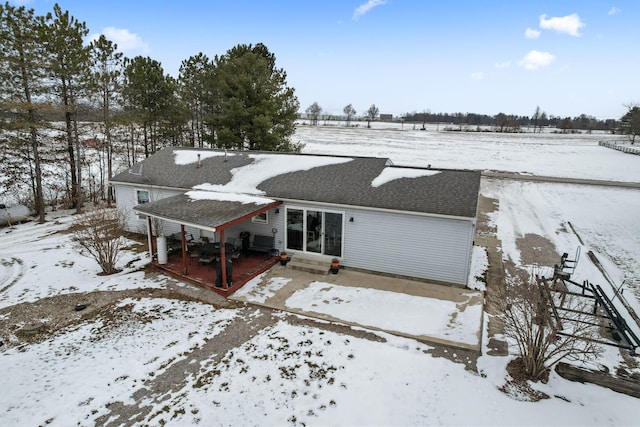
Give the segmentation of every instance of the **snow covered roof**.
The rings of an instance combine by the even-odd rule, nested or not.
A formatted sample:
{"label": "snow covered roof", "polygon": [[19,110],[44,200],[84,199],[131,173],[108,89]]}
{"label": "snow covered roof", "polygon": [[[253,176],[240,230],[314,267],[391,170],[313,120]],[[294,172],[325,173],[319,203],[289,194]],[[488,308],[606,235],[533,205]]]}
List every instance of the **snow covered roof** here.
{"label": "snow covered roof", "polygon": [[476,214],[480,177],[480,171],[437,169],[393,166],[387,159],[381,158],[242,151],[226,152],[217,150],[170,147],[162,150],[114,177],[110,182],[134,185],[139,185],[232,194],[236,197],[255,196],[276,200],[319,202],[331,204],[474,218]]}

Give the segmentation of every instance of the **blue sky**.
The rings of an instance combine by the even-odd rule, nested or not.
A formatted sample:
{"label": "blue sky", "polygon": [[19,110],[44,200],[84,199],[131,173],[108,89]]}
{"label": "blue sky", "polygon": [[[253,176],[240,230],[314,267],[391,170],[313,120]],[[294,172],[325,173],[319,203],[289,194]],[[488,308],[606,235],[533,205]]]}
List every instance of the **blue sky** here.
{"label": "blue sky", "polygon": [[[126,56],[145,55],[161,62],[166,73],[177,76],[181,61],[202,51],[210,57],[222,54],[237,44],[264,43],[276,56],[278,66],[286,70],[289,86],[294,87],[303,111],[316,100],[326,113],[340,113],[345,105],[352,103],[358,114],[363,114],[371,104],[376,104],[381,112],[397,115],[412,111],[451,112],[470,112],[493,115],[500,112],[530,116],[538,105],[548,114],[573,117],[583,113],[601,118],[620,118],[627,110],[626,105],[640,102],[640,4],[637,0],[611,1],[580,0],[457,1],[405,0],[280,1],[252,0],[151,1],[147,0],[58,0],[61,7],[86,24],[93,35],[104,34],[119,45]],[[21,1],[41,15],[51,11],[55,2],[50,0]]]}

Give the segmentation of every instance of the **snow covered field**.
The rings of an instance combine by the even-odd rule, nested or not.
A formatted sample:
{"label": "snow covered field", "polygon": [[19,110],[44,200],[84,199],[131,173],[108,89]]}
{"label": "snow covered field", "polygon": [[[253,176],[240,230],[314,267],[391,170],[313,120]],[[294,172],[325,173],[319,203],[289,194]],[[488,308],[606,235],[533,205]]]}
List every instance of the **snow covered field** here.
{"label": "snow covered field", "polygon": [[[568,382],[552,372],[549,383],[531,385],[552,397],[533,403],[498,390],[508,381],[505,366],[511,358],[482,355],[477,362],[478,374],[465,369],[464,365],[431,355],[429,345],[376,332],[380,342],[300,322],[282,315],[234,349],[215,346],[216,338],[235,325],[255,323],[265,315],[258,310],[216,309],[202,303],[160,298],[122,299],[115,317],[105,312],[61,330],[32,345],[0,346],[0,425],[92,425],[110,420],[111,425],[480,425],[637,425],[637,399],[592,385]],[[301,127],[293,140],[306,143],[304,152],[390,157],[396,164],[511,171],[543,175],[640,182],[640,158],[597,146],[600,135],[506,135],[382,129],[383,123],[373,128]],[[603,284],[604,279],[584,255],[588,249],[597,254],[616,283],[625,280],[628,298],[638,305],[640,236],[640,190],[500,180],[482,180],[482,195],[499,200],[499,209],[492,215],[505,257],[520,265],[526,263],[517,242],[524,234],[537,233],[552,242],[558,252],[574,252],[582,238],[583,255],[575,275]],[[166,287],[166,281],[153,279],[135,269],[149,260],[132,252],[123,259],[124,273],[107,277],[96,276],[98,268],[93,261],[78,254],[67,234],[56,233],[70,227],[70,216],[43,225],[23,224],[0,232],[0,321],[10,318],[12,305],[70,292]],[[305,300],[291,301],[300,307],[311,304],[315,294],[307,291]],[[619,360],[616,350],[608,349],[604,364]],[[153,391],[163,383],[174,384],[163,393]]]}

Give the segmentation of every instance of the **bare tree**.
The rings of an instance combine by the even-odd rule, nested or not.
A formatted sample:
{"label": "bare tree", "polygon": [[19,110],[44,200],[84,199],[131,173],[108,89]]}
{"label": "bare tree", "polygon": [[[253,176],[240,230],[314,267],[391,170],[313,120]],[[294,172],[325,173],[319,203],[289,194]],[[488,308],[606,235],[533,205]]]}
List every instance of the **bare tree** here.
{"label": "bare tree", "polygon": [[[596,342],[598,335],[598,326],[593,323],[592,309],[586,299],[554,291],[550,287],[548,281],[536,276],[533,282],[518,277],[513,284],[508,284],[501,289],[495,290],[487,296],[488,303],[495,306],[495,317],[504,324],[504,333],[507,338],[514,341],[524,370],[523,374],[529,379],[537,381],[545,378],[550,368],[562,359],[575,360],[583,360],[598,354],[600,349]],[[553,308],[558,306],[564,307],[561,316]]]}
{"label": "bare tree", "polygon": [[367,111],[366,116],[367,123],[367,127],[370,128],[370,122],[375,120],[378,115],[379,111],[378,106],[377,108],[375,104],[372,104]]}
{"label": "bare tree", "polygon": [[317,125],[318,123],[318,119],[321,113],[322,113],[322,109],[316,101],[312,105],[307,108],[305,112],[310,119],[312,125]]}
{"label": "bare tree", "polygon": [[352,118],[356,115],[356,111],[352,104],[348,104],[348,105],[344,107],[343,112],[345,114],[346,118],[346,123],[347,127],[349,126]]}
{"label": "bare tree", "polygon": [[88,251],[90,257],[96,260],[105,275],[113,274],[119,271],[115,265],[124,253],[122,251],[126,244],[126,240],[123,235],[125,228],[126,217],[123,212],[115,208],[98,207],[78,216],[74,222],[73,237],[73,241],[81,248]]}
{"label": "bare tree", "polygon": [[532,119],[534,126],[534,133],[536,133],[536,131],[541,132],[541,124],[540,122],[543,114],[545,113],[541,111],[540,106],[536,106],[535,112],[534,113],[532,117]]}

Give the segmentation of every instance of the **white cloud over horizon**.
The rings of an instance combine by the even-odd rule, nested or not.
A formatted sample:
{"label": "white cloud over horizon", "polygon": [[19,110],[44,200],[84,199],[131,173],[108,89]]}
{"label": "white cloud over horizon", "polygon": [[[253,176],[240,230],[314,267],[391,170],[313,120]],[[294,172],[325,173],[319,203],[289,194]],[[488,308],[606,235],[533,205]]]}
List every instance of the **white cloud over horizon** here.
{"label": "white cloud over horizon", "polygon": [[536,39],[540,37],[541,33],[541,31],[529,28],[528,27],[525,31],[525,37],[529,39]]}
{"label": "white cloud over horizon", "polygon": [[621,12],[621,9],[620,9],[615,6],[614,6],[608,11],[608,15],[613,15]]}
{"label": "white cloud over horizon", "polygon": [[564,33],[577,37],[580,36],[579,30],[586,25],[580,18],[577,13],[576,13],[562,17],[551,17],[548,20],[546,14],[541,15],[539,24],[541,28],[546,29],[553,30],[557,32]]}
{"label": "white cloud over horizon", "polygon": [[548,52],[544,52],[533,50],[528,53],[525,56],[518,64],[527,70],[535,70],[549,65],[555,60],[555,56]]}
{"label": "white cloud over horizon", "polygon": [[358,20],[359,18],[367,13],[375,7],[383,5],[387,3],[387,0],[368,0],[367,2],[357,7],[354,12],[353,16],[353,20]]}
{"label": "white cloud over horizon", "polygon": [[485,73],[481,72],[474,72],[470,74],[470,77],[474,80],[483,80],[485,76]]}
{"label": "white cloud over horizon", "polygon": [[97,39],[101,34],[111,41],[117,44],[118,50],[122,52],[137,51],[144,54],[150,54],[151,50],[146,42],[144,42],[140,36],[125,29],[111,27],[107,27],[99,34],[94,34],[90,37],[90,41]]}

